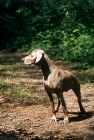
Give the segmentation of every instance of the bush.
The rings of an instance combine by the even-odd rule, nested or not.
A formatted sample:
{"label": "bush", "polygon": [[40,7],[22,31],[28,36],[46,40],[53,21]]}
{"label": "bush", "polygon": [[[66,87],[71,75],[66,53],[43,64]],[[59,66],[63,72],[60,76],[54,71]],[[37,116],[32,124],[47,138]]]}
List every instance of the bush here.
{"label": "bush", "polygon": [[93,30],[94,24],[94,4],[93,0],[88,0],[85,2],[82,0],[73,1],[69,0],[65,1],[59,0],[61,1],[53,0],[36,0],[38,1],[32,0],[23,0],[19,1],[19,0],[16,1],[12,0],[13,1],[7,0],[1,0],[0,3],[0,13],[1,11],[0,20],[0,28],[1,26],[0,34],[1,32],[0,39],[1,49],[6,49],[9,51],[30,51],[36,48],[44,49],[53,59],[64,59],[72,61],[77,61],[87,63],[91,65],[94,63],[94,38],[93,40],[94,32],[94,28]]}

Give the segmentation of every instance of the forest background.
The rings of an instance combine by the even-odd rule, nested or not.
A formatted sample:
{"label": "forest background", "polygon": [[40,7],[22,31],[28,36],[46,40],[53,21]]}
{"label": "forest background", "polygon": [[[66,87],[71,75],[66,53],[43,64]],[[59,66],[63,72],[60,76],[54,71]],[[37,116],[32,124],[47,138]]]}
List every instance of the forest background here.
{"label": "forest background", "polygon": [[18,51],[23,52],[30,51],[34,49],[39,48],[45,50],[53,59],[73,61],[74,62],[81,62],[83,63],[82,67],[86,69],[86,68],[91,67],[94,65],[94,0],[41,0],[0,0],[0,50],[5,50],[15,52],[13,51]]}

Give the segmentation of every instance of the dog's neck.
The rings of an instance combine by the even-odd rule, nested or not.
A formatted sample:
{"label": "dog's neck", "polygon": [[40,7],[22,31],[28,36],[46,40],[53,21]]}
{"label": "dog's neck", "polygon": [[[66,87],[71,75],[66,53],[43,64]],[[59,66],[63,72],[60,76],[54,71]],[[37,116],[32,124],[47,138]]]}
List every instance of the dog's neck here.
{"label": "dog's neck", "polygon": [[51,59],[50,59],[46,54],[42,60],[41,67],[44,78],[47,79],[48,75],[50,74],[52,69],[53,69],[54,65]]}

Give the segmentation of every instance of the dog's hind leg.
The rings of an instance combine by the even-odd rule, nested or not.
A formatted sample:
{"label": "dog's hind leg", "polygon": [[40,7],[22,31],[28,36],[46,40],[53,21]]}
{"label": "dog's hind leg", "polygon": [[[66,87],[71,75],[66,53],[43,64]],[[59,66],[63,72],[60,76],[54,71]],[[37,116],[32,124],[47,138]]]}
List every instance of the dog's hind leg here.
{"label": "dog's hind leg", "polygon": [[85,110],[82,104],[81,98],[80,85],[77,81],[72,89],[76,96],[77,96],[78,102],[80,109],[81,113],[85,113]]}

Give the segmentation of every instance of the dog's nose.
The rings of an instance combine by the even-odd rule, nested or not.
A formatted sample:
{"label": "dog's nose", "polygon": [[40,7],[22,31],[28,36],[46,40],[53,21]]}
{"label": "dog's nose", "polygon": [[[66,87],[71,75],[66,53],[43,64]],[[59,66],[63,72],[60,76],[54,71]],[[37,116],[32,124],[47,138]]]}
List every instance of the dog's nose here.
{"label": "dog's nose", "polygon": [[24,59],[26,58],[22,58],[22,61],[26,60]]}

